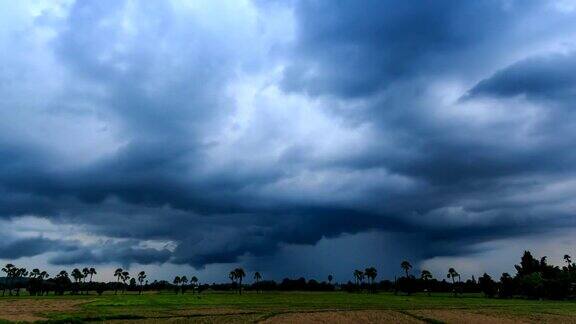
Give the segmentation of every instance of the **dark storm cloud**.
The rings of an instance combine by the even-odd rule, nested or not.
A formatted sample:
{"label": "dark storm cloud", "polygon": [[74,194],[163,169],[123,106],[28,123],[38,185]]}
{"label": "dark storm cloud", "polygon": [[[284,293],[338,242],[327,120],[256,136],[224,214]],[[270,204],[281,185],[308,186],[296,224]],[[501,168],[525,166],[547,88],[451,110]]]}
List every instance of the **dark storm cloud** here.
{"label": "dark storm cloud", "polygon": [[107,243],[99,245],[94,245],[75,249],[66,253],[59,254],[49,260],[50,264],[59,265],[88,264],[93,263],[100,264],[104,263],[121,264],[127,267],[131,264],[142,264],[144,265],[158,263],[163,263],[169,260],[171,254],[169,250],[165,249],[160,250],[152,248],[133,247],[137,242],[126,241],[119,243]]}
{"label": "dark storm cloud", "polygon": [[468,97],[481,96],[486,96],[509,97],[523,95],[534,98],[564,100],[573,100],[576,93],[576,55],[573,53],[569,54],[560,54],[531,58],[520,61],[497,72],[490,77],[480,82],[469,91]]}
{"label": "dark storm cloud", "polygon": [[455,1],[429,2],[387,0],[383,1],[358,1],[297,1],[296,14],[299,20],[298,31],[299,38],[297,59],[289,63],[284,75],[283,86],[288,91],[305,91],[312,94],[328,94],[347,97],[359,97],[373,94],[396,80],[433,73],[445,73],[455,68],[455,64],[461,63],[459,55],[482,43],[499,38],[501,33],[513,27],[515,19],[538,7],[534,1]]}
{"label": "dark storm cloud", "polygon": [[[0,259],[57,252],[50,260],[53,264],[109,263],[176,263],[201,267],[214,263],[241,262],[245,256],[269,258],[285,245],[315,245],[323,239],[375,230],[420,237],[420,241],[402,243],[408,245],[427,245],[414,256],[421,259],[443,255],[459,255],[477,252],[476,244],[505,237],[523,236],[575,225],[570,212],[570,193],[576,186],[562,182],[575,176],[573,117],[563,110],[547,115],[548,105],[566,105],[574,93],[574,54],[550,54],[531,45],[568,38],[574,15],[537,1],[461,1],[423,2],[389,1],[303,1],[248,4],[203,2],[196,7],[171,2],[77,1],[62,16],[45,11],[29,28],[50,28],[54,33],[38,56],[21,56],[45,35],[13,46],[13,72],[3,75],[0,91],[5,97],[0,103],[0,217],[9,222],[27,214],[47,218],[56,226],[73,225],[80,231],[108,239],[105,244],[75,243],[69,240],[21,239],[0,246]],[[274,30],[290,27],[275,25],[275,10],[287,10],[296,33],[286,41],[274,41]],[[145,245],[151,241],[171,242],[172,248]],[[545,11],[550,18],[527,24]],[[522,103],[507,100],[524,94]],[[518,33],[530,24],[531,33]]]}
{"label": "dark storm cloud", "polygon": [[5,259],[15,259],[34,256],[48,252],[53,251],[65,252],[73,250],[73,246],[72,245],[55,240],[42,238],[23,238],[9,241],[0,246],[0,258]]}

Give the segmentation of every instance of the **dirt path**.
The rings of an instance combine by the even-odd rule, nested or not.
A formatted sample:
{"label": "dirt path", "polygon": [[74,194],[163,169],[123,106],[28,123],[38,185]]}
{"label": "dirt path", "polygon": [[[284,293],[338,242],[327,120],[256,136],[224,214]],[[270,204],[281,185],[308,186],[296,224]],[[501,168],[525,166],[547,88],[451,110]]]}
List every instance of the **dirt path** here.
{"label": "dirt path", "polygon": [[445,323],[454,324],[516,324],[539,323],[557,323],[576,324],[576,316],[568,316],[549,314],[535,314],[527,316],[517,316],[510,314],[501,314],[492,312],[465,310],[414,310],[407,312],[418,317],[437,320]]}
{"label": "dirt path", "polygon": [[33,299],[28,298],[22,299],[0,300],[0,319],[12,321],[33,321],[47,319],[41,314],[53,312],[62,312],[74,310],[79,304],[86,303],[86,301],[72,300]]}
{"label": "dirt path", "polygon": [[277,315],[269,318],[261,323],[397,323],[401,324],[424,323],[408,315],[393,311],[385,310],[367,310],[365,311],[329,311],[288,313]]}
{"label": "dirt path", "polygon": [[466,310],[415,310],[406,312],[421,318],[432,319],[446,323],[485,324],[520,324],[527,323],[520,318],[508,317],[490,314],[484,314]]}
{"label": "dirt path", "polygon": [[489,313],[481,311],[477,312],[469,310],[421,310],[403,311],[399,312],[387,310],[365,310],[361,311],[329,311],[284,313],[269,318],[261,323],[418,323],[435,322],[453,324],[514,324],[537,323],[559,323],[576,324],[576,316],[568,316],[548,314],[538,314],[522,317],[506,314]]}

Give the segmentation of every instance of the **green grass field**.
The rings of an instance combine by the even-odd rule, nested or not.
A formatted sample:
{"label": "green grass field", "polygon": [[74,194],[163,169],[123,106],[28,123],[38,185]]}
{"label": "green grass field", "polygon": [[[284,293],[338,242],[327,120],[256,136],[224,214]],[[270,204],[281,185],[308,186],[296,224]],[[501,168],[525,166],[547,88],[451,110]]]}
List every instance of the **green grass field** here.
{"label": "green grass field", "polygon": [[[97,321],[104,320],[135,321],[212,322],[257,322],[279,318],[286,314],[314,314],[322,313],[329,314],[362,311],[366,314],[379,311],[388,311],[380,314],[399,314],[414,322],[425,322],[434,323],[451,322],[450,316],[461,314],[467,314],[473,316],[488,316],[495,319],[539,322],[576,323],[576,301],[546,301],[511,299],[507,300],[495,299],[487,299],[478,295],[466,295],[458,298],[447,294],[438,294],[430,296],[419,294],[410,296],[400,295],[396,296],[390,293],[369,294],[285,292],[259,294],[247,293],[240,295],[229,293],[204,293],[200,295],[176,295],[168,293],[150,293],[142,295],[117,295],[109,294],[103,295],[24,297],[0,297],[0,318],[9,319],[14,321],[42,319],[56,321]],[[446,320],[446,316],[436,316],[435,314],[451,314]]]}

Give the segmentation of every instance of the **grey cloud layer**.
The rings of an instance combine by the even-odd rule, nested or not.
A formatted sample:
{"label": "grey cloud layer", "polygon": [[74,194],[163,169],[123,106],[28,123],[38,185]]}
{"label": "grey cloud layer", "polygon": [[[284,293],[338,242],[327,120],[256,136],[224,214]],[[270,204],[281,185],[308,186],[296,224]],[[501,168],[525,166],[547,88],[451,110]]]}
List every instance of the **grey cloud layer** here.
{"label": "grey cloud layer", "polygon": [[[375,230],[418,235],[429,247],[415,258],[473,253],[478,243],[504,237],[529,235],[575,225],[572,206],[576,157],[570,148],[575,139],[573,112],[575,56],[566,41],[576,32],[575,12],[540,1],[493,1],[446,1],[421,5],[408,1],[356,1],[232,2],[164,3],[112,1],[81,1],[57,12],[53,7],[2,36],[1,49],[11,49],[5,59],[14,63],[0,74],[0,217],[10,219],[32,214],[49,219],[56,224],[75,224],[91,235],[125,240],[100,247],[88,243],[71,249],[69,242],[42,238],[0,244],[0,258],[15,258],[55,251],[54,264],[91,263],[176,263],[196,266],[237,261],[241,256],[272,257],[283,244],[314,244],[322,238]],[[143,247],[139,244],[148,240],[174,241],[175,249]],[[27,28],[31,31],[19,40],[8,42]],[[21,57],[21,53],[37,46],[36,54]],[[567,53],[558,53],[554,46],[568,46]],[[530,35],[519,32],[530,25]]]}
{"label": "grey cloud layer", "polygon": [[559,54],[540,57],[531,57],[516,63],[499,71],[489,78],[481,81],[469,91],[469,96],[486,96],[509,97],[524,95],[533,98],[549,99],[556,100],[560,102],[565,101],[571,102],[574,97],[576,80],[576,58],[574,53],[568,54]]}

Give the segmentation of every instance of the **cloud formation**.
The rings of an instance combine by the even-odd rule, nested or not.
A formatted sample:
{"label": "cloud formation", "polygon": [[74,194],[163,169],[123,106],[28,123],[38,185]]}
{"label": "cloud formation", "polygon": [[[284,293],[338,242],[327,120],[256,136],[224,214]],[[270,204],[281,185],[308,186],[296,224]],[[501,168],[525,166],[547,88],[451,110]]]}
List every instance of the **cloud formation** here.
{"label": "cloud formation", "polygon": [[[10,239],[0,243],[0,259],[14,259],[49,253],[51,264],[182,264],[200,268],[213,264],[238,262],[280,273],[279,254],[299,262],[290,249],[308,247],[317,254],[357,234],[359,242],[381,242],[370,235],[394,236],[416,262],[442,257],[467,257],[488,249],[486,243],[507,238],[554,235],[557,230],[576,226],[574,166],[575,118],[572,107],[576,87],[575,6],[571,1],[447,1],[425,4],[408,1],[174,1],[159,3],[144,1],[59,1],[3,3],[0,49],[5,63],[0,70],[0,218]],[[21,229],[18,222],[29,217],[46,221],[42,228]]]}
{"label": "cloud formation", "polygon": [[576,78],[574,75],[576,61],[574,52],[569,54],[558,54],[541,57],[531,57],[513,64],[497,72],[490,77],[480,82],[470,90],[469,96],[495,96],[499,97],[528,96],[534,99],[549,99],[559,101],[566,100],[570,100],[574,97],[575,91]]}

